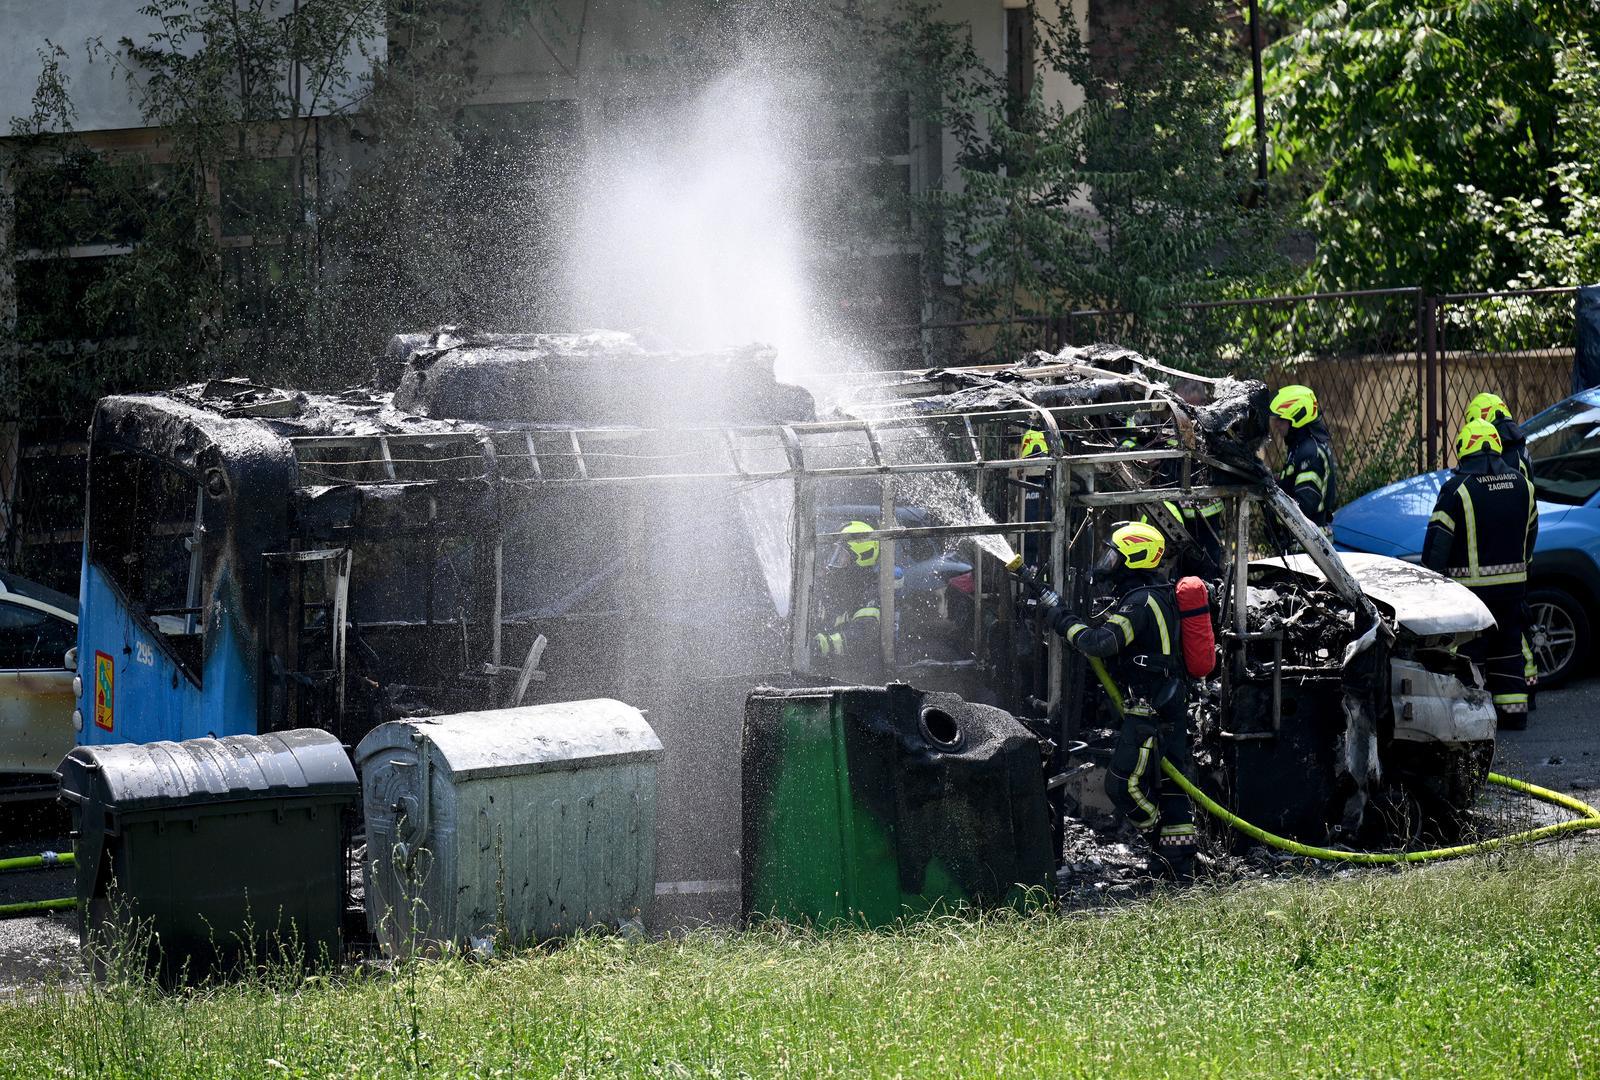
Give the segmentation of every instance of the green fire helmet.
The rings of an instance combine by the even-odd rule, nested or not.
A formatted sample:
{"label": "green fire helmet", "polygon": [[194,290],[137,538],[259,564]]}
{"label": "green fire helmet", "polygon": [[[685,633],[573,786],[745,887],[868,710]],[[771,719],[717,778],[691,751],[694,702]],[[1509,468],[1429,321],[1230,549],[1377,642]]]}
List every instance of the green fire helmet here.
{"label": "green fire helmet", "polygon": [[1474,418],[1468,420],[1461,428],[1456,441],[1457,456],[1458,460],[1464,460],[1472,455],[1487,451],[1497,455],[1503,453],[1503,444],[1498,432],[1492,423],[1483,419]]}
{"label": "green fire helmet", "polygon": [[[874,539],[846,541],[849,551],[853,553],[855,566],[867,568],[876,566],[879,557],[880,543]],[[873,527],[866,522],[855,520],[845,525],[841,531],[847,534],[873,531]]]}
{"label": "green fire helmet", "polygon": [[1272,413],[1286,420],[1295,428],[1303,427],[1317,419],[1320,414],[1316,395],[1309,387],[1298,384],[1291,384],[1280,389],[1271,401],[1269,408]]}
{"label": "green fire helmet", "polygon": [[1465,414],[1467,420],[1479,419],[1492,423],[1500,418],[1511,418],[1511,412],[1502,398],[1492,393],[1483,392],[1476,395],[1468,404]]}

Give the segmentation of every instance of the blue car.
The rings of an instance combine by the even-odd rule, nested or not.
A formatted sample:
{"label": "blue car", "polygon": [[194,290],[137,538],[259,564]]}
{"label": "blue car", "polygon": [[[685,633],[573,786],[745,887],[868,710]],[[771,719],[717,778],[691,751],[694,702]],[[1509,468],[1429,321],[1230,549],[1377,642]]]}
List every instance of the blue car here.
{"label": "blue car", "polygon": [[[1539,532],[1530,573],[1528,600],[1533,622],[1529,638],[1540,670],[1541,686],[1551,687],[1588,668],[1592,643],[1589,613],[1600,600],[1600,388],[1579,392],[1535,416],[1524,425],[1538,500]],[[1418,561],[1429,517],[1448,470],[1441,470],[1403,480],[1356,499],[1334,514],[1333,535],[1337,548],[1372,553]]]}

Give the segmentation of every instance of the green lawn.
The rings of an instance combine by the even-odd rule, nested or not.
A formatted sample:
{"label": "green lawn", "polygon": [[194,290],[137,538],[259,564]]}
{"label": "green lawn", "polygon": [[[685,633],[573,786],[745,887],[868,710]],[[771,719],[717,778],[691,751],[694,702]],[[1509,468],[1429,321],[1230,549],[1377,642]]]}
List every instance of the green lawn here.
{"label": "green lawn", "polygon": [[19,1076],[635,1075],[1288,1076],[1572,1076],[1600,1072],[1600,850],[1572,845],[1435,867],[1196,891],[1093,913],[930,920],[896,932],[765,930],[633,944],[601,937],[486,964],[450,960],[411,965],[393,975],[240,986],[175,997],[134,986],[44,995],[0,1008],[0,1073]]}

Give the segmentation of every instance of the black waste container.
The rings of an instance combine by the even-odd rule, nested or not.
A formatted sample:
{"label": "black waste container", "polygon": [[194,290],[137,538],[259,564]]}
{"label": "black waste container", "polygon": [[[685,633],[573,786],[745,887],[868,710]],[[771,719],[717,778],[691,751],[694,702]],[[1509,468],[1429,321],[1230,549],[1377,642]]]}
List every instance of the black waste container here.
{"label": "black waste container", "polygon": [[1010,714],[998,708],[968,703],[954,694],[921,691],[902,683],[883,687],[756,690],[747,699],[743,747],[742,895],[744,912],[804,921],[848,920],[881,927],[903,916],[961,904],[983,906],[1018,902],[1030,887],[1049,887],[1055,867],[1040,740]]}
{"label": "black waste container", "polygon": [[346,884],[347,826],[359,804],[360,787],[346,752],[334,735],[318,730],[289,730],[266,735],[76,747],[58,768],[62,796],[72,808],[81,940],[100,971],[109,952],[141,962],[169,983],[233,975],[246,965],[272,959],[316,965],[338,961]]}

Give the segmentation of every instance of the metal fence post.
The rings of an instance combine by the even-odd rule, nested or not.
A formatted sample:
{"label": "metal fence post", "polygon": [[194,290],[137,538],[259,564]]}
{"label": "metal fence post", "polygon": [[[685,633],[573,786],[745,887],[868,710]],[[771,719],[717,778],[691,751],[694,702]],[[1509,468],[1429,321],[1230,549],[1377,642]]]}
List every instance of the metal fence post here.
{"label": "metal fence post", "polygon": [[1439,453],[1439,407],[1437,399],[1440,363],[1437,328],[1438,304],[1435,297],[1426,297],[1423,302],[1423,328],[1426,352],[1425,371],[1424,426],[1423,439],[1426,456],[1426,468],[1430,471],[1438,467]]}
{"label": "metal fence post", "polygon": [[1424,443],[1426,439],[1426,409],[1425,396],[1426,370],[1428,362],[1426,343],[1427,299],[1419,289],[1414,306],[1414,333],[1412,342],[1416,358],[1415,398],[1417,406],[1417,440],[1416,463],[1419,470],[1427,468],[1428,456]]}

